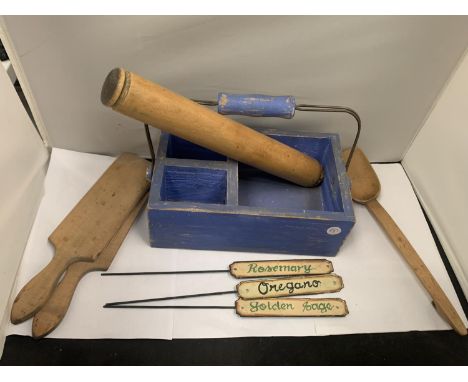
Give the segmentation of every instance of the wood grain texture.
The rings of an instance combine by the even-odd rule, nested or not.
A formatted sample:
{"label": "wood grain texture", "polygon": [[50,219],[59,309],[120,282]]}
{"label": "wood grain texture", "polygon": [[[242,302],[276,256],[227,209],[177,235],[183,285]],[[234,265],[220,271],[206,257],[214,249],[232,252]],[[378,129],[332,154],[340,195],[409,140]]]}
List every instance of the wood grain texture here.
{"label": "wood grain texture", "polygon": [[[103,85],[101,99],[104,104],[123,114],[153,126],[218,153],[260,169],[266,172],[306,187],[317,186],[322,180],[323,176],[321,164],[315,159],[228,118],[133,73],[119,69],[114,69],[109,74]],[[124,75],[126,80],[121,80]]]}
{"label": "wood grain texture", "polygon": [[[379,180],[374,170],[370,164],[367,158],[361,149],[358,146],[353,153],[353,157],[348,170],[348,174],[352,187],[352,197],[354,201],[364,205],[367,202],[378,197],[381,188]],[[350,153],[350,149],[344,149],[342,152],[343,161],[346,162]]]}
{"label": "wood grain texture", "polygon": [[346,302],[341,299],[330,298],[324,299],[300,298],[268,298],[270,299],[250,300],[238,299],[235,304],[237,314],[242,317],[340,317],[345,316],[349,313]]}
{"label": "wood grain texture", "polygon": [[[219,156],[213,156],[211,151],[197,147],[192,143],[165,133],[161,135],[151,189],[148,213],[151,246],[156,247],[296,254],[300,255],[335,256],[355,222],[348,178],[341,157],[339,138],[336,134],[323,134],[298,132],[291,130],[280,130],[266,129],[261,132],[310,156],[319,158],[325,170],[322,185],[314,188],[303,188],[259,170]],[[209,179],[199,186],[193,178],[197,170]],[[218,176],[219,171],[226,172],[226,178]],[[201,195],[200,189],[207,191]],[[175,182],[167,182],[172,178]]]}
{"label": "wood grain texture", "polygon": [[[181,203],[179,210],[172,206],[170,210],[161,208],[148,210],[149,227],[151,234],[151,246],[165,248],[181,248],[203,250],[215,250],[290,254],[324,256],[335,256],[355,222],[347,220],[322,220],[319,216],[316,220],[303,218],[267,216],[240,213],[234,208],[227,207],[225,211],[214,210],[209,204],[206,210],[188,203]],[[328,229],[340,229],[340,234],[332,236],[327,234]]]}
{"label": "wood grain texture", "polygon": [[238,284],[236,288],[239,296],[244,299],[253,299],[277,297],[303,295],[325,293],[338,292],[344,287],[343,282],[341,277],[337,275],[332,274],[330,275],[324,275],[297,277],[280,278],[263,280],[245,281]]}
{"label": "wood grain texture", "polygon": [[49,237],[50,242],[55,246],[56,253],[48,265],[28,282],[17,295],[12,308],[10,319],[13,324],[17,324],[26,320],[33,316],[46,302],[64,271],[71,264],[77,261],[93,261],[104,249],[121,226],[123,222],[149,188],[149,184],[146,178],[147,162],[135,155],[126,153],[117,158],[59,225]]}
{"label": "wood grain texture", "polygon": [[[351,189],[353,200],[366,205],[368,209],[381,226],[420,281],[433,300],[433,304],[441,315],[452,327],[459,335],[467,335],[467,328],[444,292],[409,241],[389,214],[381,205],[378,201],[377,197],[380,191],[380,182],[370,163],[364,153],[360,149],[356,149],[348,170],[351,181]],[[345,160],[349,154],[349,150],[344,150],[342,154]]]}
{"label": "wood grain texture", "polygon": [[462,320],[443,290],[435,279],[414,248],[385,209],[380,204],[377,200],[372,200],[366,203],[367,208],[380,224],[391,240],[418,278],[433,300],[434,305],[443,318],[448,322],[457,333],[464,336],[467,335],[467,329]]}
{"label": "wood grain texture", "polygon": [[223,170],[176,166],[166,166],[162,182],[161,193],[161,200],[178,202],[179,201],[224,204],[226,203],[227,179],[227,171]]}
{"label": "wood grain texture", "polygon": [[136,218],[141,210],[146,204],[148,199],[148,192],[128,216],[116,234],[109,243],[93,262],[76,262],[70,265],[61,281],[56,286],[51,296],[38,312],[34,315],[32,327],[32,336],[37,339],[45,336],[52,332],[61,322],[66,314],[74,294],[76,288],[81,279],[88,273],[94,271],[105,271],[109,268],[121,245],[125,239]]}
{"label": "wood grain texture", "polygon": [[231,275],[236,278],[251,278],[262,277],[285,276],[315,275],[322,274],[327,274],[333,272],[333,266],[331,261],[323,259],[314,259],[312,260],[287,260],[265,261],[251,261],[235,262],[229,265],[229,270]]}

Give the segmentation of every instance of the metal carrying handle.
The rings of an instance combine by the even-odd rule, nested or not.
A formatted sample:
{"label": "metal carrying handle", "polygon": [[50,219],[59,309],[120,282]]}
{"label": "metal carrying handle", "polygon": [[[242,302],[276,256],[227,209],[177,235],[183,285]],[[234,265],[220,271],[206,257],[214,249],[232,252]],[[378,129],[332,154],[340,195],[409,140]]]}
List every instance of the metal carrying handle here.
{"label": "metal carrying handle", "polygon": [[330,112],[345,113],[350,115],[354,117],[357,123],[357,130],[350,152],[345,166],[347,171],[359,139],[361,131],[361,120],[358,114],[352,109],[347,107],[339,106],[314,105],[304,104],[300,104],[296,106],[296,110],[314,112]]}
{"label": "metal carrying handle", "polygon": [[[269,96],[253,94],[254,95],[239,95],[219,93],[217,101],[192,99],[192,101],[204,106],[218,106],[218,112],[221,114],[234,114],[252,116],[256,117],[261,116],[273,116],[290,119],[294,116],[294,111],[321,112],[344,113],[348,114],[354,117],[357,123],[357,131],[348,157],[345,166],[347,171],[351,161],[361,133],[361,120],[357,112],[348,107],[325,105],[295,104],[295,99],[291,96]],[[155,159],[155,154],[148,126],[149,125],[145,124],[145,132],[154,167]]]}
{"label": "metal carrying handle", "polygon": [[294,116],[294,111],[323,112],[345,113],[354,117],[357,123],[357,131],[345,166],[347,171],[353,155],[361,132],[361,120],[357,112],[348,107],[324,105],[296,104],[293,96],[269,96],[257,94],[236,94],[218,93],[218,101],[201,100],[193,99],[193,101],[205,106],[218,106],[218,113],[226,115],[231,114],[251,116],[255,117],[262,116],[271,116],[289,119]]}

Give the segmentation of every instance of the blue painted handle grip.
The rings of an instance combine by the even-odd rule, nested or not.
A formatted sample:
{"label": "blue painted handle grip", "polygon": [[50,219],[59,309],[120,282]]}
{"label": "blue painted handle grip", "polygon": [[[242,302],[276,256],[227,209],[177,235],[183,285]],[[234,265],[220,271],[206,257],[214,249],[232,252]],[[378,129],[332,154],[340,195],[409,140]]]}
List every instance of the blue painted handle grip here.
{"label": "blue painted handle grip", "polygon": [[294,96],[272,96],[257,94],[240,94],[218,93],[218,113],[225,115],[243,115],[257,117],[277,117],[291,119],[294,115],[296,103]]}

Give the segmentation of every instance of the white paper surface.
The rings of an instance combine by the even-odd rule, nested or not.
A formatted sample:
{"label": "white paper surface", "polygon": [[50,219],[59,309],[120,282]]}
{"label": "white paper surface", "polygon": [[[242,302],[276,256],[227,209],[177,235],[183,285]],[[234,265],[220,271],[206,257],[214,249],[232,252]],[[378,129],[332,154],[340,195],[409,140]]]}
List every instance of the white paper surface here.
{"label": "white paper surface", "polygon": [[[79,284],[68,312],[61,324],[49,337],[58,338],[157,338],[161,339],[260,336],[303,336],[420,330],[445,330],[449,328],[432,307],[430,298],[408,266],[364,207],[355,203],[356,224],[336,257],[331,258],[336,273],[342,276],[345,287],[338,293],[323,294],[319,297],[337,297],[346,299],[350,313],[347,317],[317,318],[241,318],[232,310],[160,310],[102,309],[103,304],[113,301],[230,290],[239,282],[228,274],[102,277],[99,272],[88,274]],[[113,158],[58,149],[54,148],[45,185],[46,190],[31,233],[18,276],[16,294],[23,285],[53,257],[53,248],[47,240],[49,235],[77,202],[112,162]],[[146,214],[141,214],[127,237],[109,270],[113,272],[207,269],[226,269],[231,262],[246,260],[292,259],[298,256],[151,248],[148,243]],[[407,236],[467,324],[467,322],[414,193],[402,167],[398,164],[373,165],[382,184],[381,202]],[[224,295],[168,303],[200,305],[234,305],[235,295]],[[19,325],[8,325],[7,334],[31,335],[31,320]]]}

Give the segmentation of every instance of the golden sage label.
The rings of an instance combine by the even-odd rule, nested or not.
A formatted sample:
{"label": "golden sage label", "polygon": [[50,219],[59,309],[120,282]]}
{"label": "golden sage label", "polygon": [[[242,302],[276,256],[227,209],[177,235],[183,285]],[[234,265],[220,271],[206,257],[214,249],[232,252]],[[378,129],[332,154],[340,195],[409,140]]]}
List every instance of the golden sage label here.
{"label": "golden sage label", "polygon": [[336,292],[343,288],[342,277],[333,274],[331,275],[324,275],[301,277],[282,278],[262,280],[245,281],[237,284],[237,291],[240,297],[246,299],[251,299],[277,297]]}
{"label": "golden sage label", "polygon": [[235,305],[237,314],[243,317],[313,317],[336,316],[346,316],[348,312],[346,301],[339,299],[331,299],[293,298],[276,298],[249,300],[245,300],[241,298],[237,300]]}
{"label": "golden sage label", "polygon": [[327,274],[333,272],[333,265],[329,260],[321,259],[315,259],[311,260],[292,260],[270,261],[257,261],[235,262],[229,266],[231,275],[237,278],[253,278],[260,277],[283,276],[293,276],[310,275]]}

